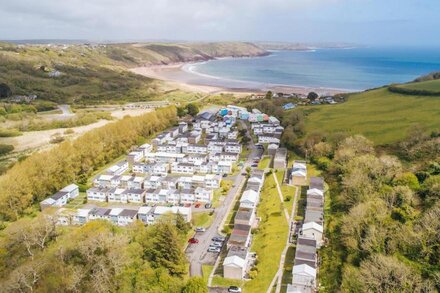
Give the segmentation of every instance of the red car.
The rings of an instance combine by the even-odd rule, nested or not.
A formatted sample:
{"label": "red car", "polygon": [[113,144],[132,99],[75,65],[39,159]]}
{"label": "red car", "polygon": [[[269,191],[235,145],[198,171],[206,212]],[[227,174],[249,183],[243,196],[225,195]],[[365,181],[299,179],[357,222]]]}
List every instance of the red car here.
{"label": "red car", "polygon": [[194,238],[191,238],[187,241],[191,244],[195,244],[199,243],[199,240]]}
{"label": "red car", "polygon": [[196,203],[195,208],[199,208],[201,205],[202,204],[197,204]]}

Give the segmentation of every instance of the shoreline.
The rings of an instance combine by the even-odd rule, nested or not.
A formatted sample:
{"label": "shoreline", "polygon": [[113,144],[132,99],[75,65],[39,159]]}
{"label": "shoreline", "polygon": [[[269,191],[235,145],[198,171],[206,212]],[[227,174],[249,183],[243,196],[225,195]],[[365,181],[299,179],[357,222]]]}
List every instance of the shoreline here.
{"label": "shoreline", "polygon": [[[311,90],[320,94],[327,94],[331,95],[355,91],[351,90],[316,87],[310,87],[290,85],[265,84],[258,82],[251,82],[239,80],[235,80],[208,75],[196,72],[190,68],[193,66],[208,61],[190,62],[183,62],[161,65],[153,65],[131,68],[130,71],[147,77],[163,81],[167,86],[176,87],[182,90],[212,94],[221,93],[244,94],[248,95],[255,94],[263,94],[268,91],[277,92],[303,94],[307,95]],[[230,83],[235,86],[224,86],[225,82]],[[257,57],[263,58],[271,55]],[[223,57],[227,59],[236,57]],[[258,58],[256,57],[244,57],[247,58]]]}

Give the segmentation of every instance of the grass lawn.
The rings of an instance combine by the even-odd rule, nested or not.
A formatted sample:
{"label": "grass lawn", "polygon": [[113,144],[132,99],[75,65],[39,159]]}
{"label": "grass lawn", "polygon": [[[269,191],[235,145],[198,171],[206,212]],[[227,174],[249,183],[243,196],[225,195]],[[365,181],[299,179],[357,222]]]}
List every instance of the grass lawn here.
{"label": "grass lawn", "polygon": [[284,264],[282,280],[281,292],[283,293],[287,291],[287,285],[292,283],[292,270],[295,257],[295,245],[294,247],[293,245],[288,248]]}
{"label": "grass lawn", "polygon": [[254,235],[251,250],[257,253],[258,261],[257,267],[258,273],[256,278],[246,283],[244,287],[246,292],[265,292],[270,284],[278,269],[281,254],[284,248],[288,232],[288,224],[282,213],[282,205],[279,198],[273,176],[271,175],[266,177],[261,196],[261,201],[257,209],[257,215],[262,218],[258,230]]}
{"label": "grass lawn", "polygon": [[329,133],[334,132],[345,132],[351,134],[362,134],[379,145],[392,143],[402,139],[406,136],[406,130],[415,124],[421,124],[429,130],[439,129],[440,121],[440,97],[426,96],[415,96],[392,93],[386,88],[383,88],[350,95],[347,102],[335,105],[327,105],[315,107],[304,107],[311,111],[306,120],[306,132],[312,132],[318,130]]}
{"label": "grass lawn", "polygon": [[267,156],[266,156],[262,158],[258,164],[258,169],[263,170],[267,168],[268,167],[269,167],[270,162],[271,158]]}
{"label": "grass lawn", "polygon": [[219,206],[220,202],[220,198],[225,196],[233,185],[233,181],[228,179],[224,179],[221,183],[221,187],[215,190],[213,196],[212,202],[212,206],[215,208]]}
{"label": "grass lawn", "polygon": [[80,192],[78,196],[70,201],[68,203],[65,207],[66,208],[77,208],[83,205],[84,201],[85,200],[87,195],[86,194],[85,192]]}
{"label": "grass lawn", "polygon": [[213,215],[208,214],[211,212],[200,212],[198,213],[193,213],[192,220],[193,221],[191,221],[194,227],[205,227],[205,228],[210,226],[213,220]]}
{"label": "grass lawn", "polygon": [[205,283],[206,284],[208,284],[208,280],[211,273],[214,267],[213,265],[202,265],[202,275],[204,276],[202,276]]}
{"label": "grass lawn", "polygon": [[[217,287],[223,287],[236,286],[241,287],[244,282],[244,281],[241,280],[229,279],[218,276],[214,276],[212,282],[212,286]],[[258,291],[253,291],[256,292]]]}

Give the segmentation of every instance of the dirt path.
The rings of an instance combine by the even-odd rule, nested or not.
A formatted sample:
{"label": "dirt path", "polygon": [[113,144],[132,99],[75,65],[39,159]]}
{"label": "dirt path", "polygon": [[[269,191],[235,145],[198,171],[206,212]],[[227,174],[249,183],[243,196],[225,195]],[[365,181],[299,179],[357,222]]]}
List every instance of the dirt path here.
{"label": "dirt path", "polygon": [[[57,134],[63,135],[67,128],[58,128],[49,130],[24,132],[23,135],[15,137],[0,138],[0,144],[12,144],[17,152],[29,150],[40,150],[49,148],[54,145],[49,143],[53,136]],[[150,109],[142,109],[124,110],[120,109],[112,112],[112,115],[116,120],[102,120],[88,125],[70,128],[75,132],[67,136],[70,139],[74,139],[84,133],[93,129],[98,128],[123,118],[128,115],[133,116],[138,116],[153,111]]]}

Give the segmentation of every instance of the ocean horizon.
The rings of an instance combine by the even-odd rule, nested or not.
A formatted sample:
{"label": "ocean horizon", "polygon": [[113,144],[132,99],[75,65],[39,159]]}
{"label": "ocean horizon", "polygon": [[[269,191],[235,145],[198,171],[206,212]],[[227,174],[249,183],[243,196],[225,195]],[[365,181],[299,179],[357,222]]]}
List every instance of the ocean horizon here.
{"label": "ocean horizon", "polygon": [[334,89],[346,91],[360,91],[383,86],[388,84],[409,82],[420,76],[435,71],[440,71],[440,54],[438,49],[402,48],[371,48],[339,48],[325,49],[315,48],[303,51],[283,50],[272,50],[270,55],[259,57],[233,58],[222,58],[196,63],[187,64],[183,66],[183,70],[199,77],[198,83],[229,88],[256,88],[261,89],[279,86],[325,89]]}

